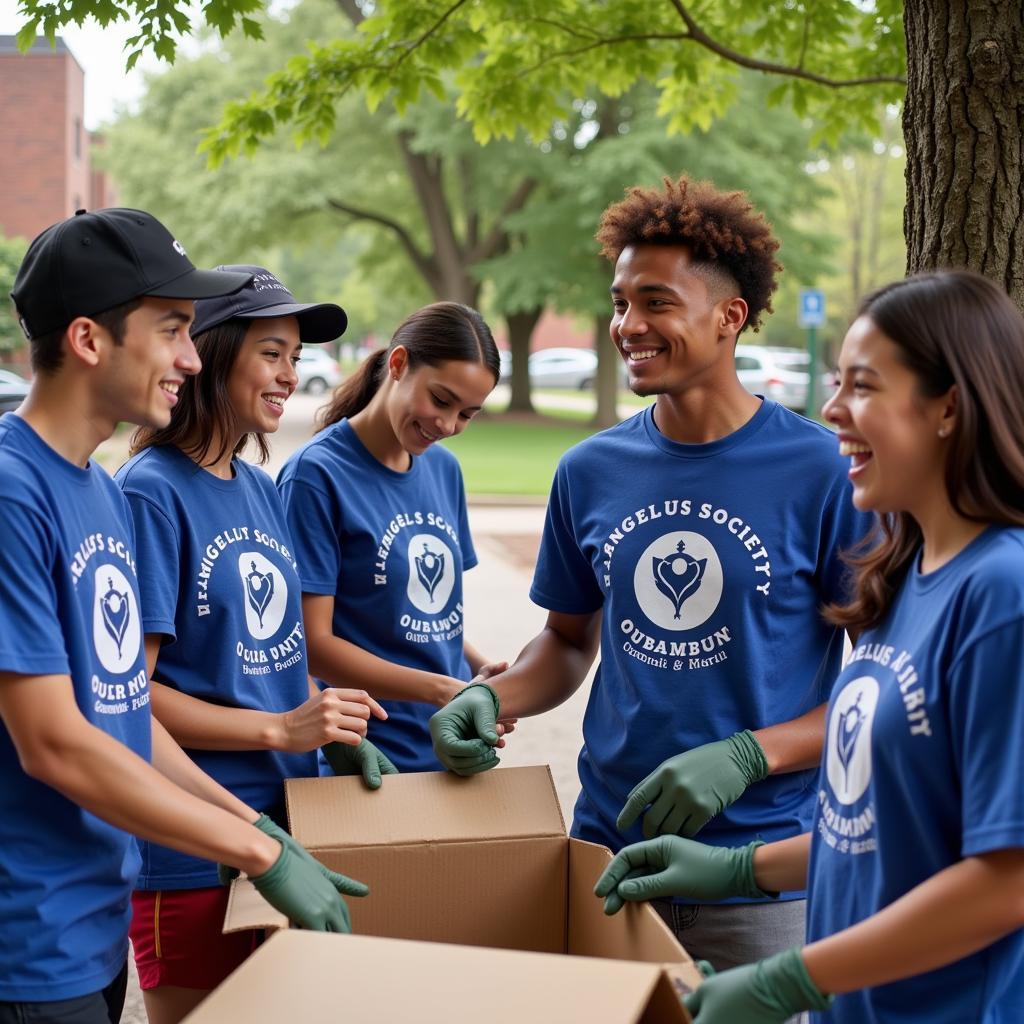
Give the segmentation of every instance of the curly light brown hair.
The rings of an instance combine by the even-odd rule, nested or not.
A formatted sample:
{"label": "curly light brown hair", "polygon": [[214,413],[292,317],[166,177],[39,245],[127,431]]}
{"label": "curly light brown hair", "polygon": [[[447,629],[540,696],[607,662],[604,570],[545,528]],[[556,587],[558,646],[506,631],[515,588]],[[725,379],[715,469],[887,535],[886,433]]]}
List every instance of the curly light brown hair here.
{"label": "curly light brown hair", "polygon": [[608,207],[602,215],[596,238],[602,244],[601,254],[614,263],[626,247],[644,244],[685,246],[691,251],[695,262],[712,278],[735,286],[748,306],[747,326],[757,331],[761,325],[762,314],[772,312],[771,297],[777,286],[776,275],[784,269],[775,258],[779,243],[765,217],[754,209],[744,192],[719,192],[710,181],[694,182],[683,175],[674,183],[668,176],[663,179],[663,189],[635,187],[627,189],[627,198]]}

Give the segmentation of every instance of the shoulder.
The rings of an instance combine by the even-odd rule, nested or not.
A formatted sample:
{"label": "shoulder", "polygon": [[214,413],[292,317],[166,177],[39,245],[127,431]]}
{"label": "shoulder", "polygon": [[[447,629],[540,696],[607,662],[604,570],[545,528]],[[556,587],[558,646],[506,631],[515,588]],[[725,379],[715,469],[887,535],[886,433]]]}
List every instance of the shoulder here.
{"label": "shoulder", "polygon": [[338,428],[340,424],[335,424],[318,433],[289,456],[279,474],[278,483],[282,484],[290,481],[321,482],[325,479],[330,480],[340,465],[350,466],[354,461],[351,446],[347,444],[344,434]]}
{"label": "shoulder", "polygon": [[1024,528],[994,527],[976,541],[980,546],[975,557],[967,562],[960,576],[960,586],[966,600],[982,626],[992,625],[998,619],[1009,621],[1024,617]]}
{"label": "shoulder", "polygon": [[457,457],[451,450],[439,444],[434,444],[425,451],[420,457],[425,465],[429,467],[433,473],[449,478],[454,477],[461,478],[461,467]]}
{"label": "shoulder", "polygon": [[646,436],[645,418],[650,415],[649,409],[643,409],[609,428],[596,432],[569,448],[560,459],[559,468],[567,471],[593,467],[602,468],[610,461],[615,461],[636,450],[636,445],[644,443]]}
{"label": "shoulder", "polygon": [[163,446],[147,448],[137,454],[118,469],[113,478],[116,484],[125,492],[143,491],[146,495],[175,490],[171,482],[181,477],[181,460],[178,452]]}
{"label": "shoulder", "polygon": [[258,466],[241,459],[235,459],[234,464],[236,474],[248,492],[258,495],[276,505],[279,504],[280,500],[272,478],[265,470]]}

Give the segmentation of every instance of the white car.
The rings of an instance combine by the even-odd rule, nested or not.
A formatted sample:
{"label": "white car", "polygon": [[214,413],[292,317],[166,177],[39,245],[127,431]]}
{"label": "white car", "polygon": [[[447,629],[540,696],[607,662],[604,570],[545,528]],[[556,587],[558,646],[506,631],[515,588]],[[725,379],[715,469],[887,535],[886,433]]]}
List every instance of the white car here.
{"label": "white car", "polygon": [[[568,388],[580,390],[594,390],[597,377],[597,354],[591,349],[564,347],[556,347],[533,352],[528,359],[531,386],[537,388]],[[501,360],[500,383],[507,383],[511,377],[512,354],[504,350],[500,354]],[[627,376],[624,366],[621,371],[621,383],[625,387]]]}
{"label": "white car", "polygon": [[[737,374],[741,383],[751,393],[762,395],[802,414],[806,408],[810,358],[807,352],[800,349],[750,345],[736,345],[735,358]],[[821,374],[817,390],[817,399],[822,403],[830,393],[831,374]]]}
{"label": "white car", "polygon": [[343,379],[336,360],[320,346],[309,346],[302,349],[297,366],[298,380],[297,390],[313,395],[319,395],[329,390],[333,390]]}

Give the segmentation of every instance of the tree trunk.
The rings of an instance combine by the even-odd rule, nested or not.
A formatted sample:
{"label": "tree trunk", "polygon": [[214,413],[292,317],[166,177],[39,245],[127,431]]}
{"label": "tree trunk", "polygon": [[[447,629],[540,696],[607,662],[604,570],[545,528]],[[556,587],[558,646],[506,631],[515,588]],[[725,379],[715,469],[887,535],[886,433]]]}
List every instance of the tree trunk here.
{"label": "tree trunk", "polygon": [[596,408],[593,425],[601,429],[615,425],[619,420],[617,409],[618,386],[621,372],[621,358],[610,336],[608,328],[608,313],[595,315],[594,324],[594,349],[598,357],[596,389]]}
{"label": "tree trunk", "polygon": [[907,204],[903,221],[908,251],[908,272],[951,266],[971,268],[1001,283],[1020,308],[1024,308],[1024,13],[1024,6],[1017,0],[906,0],[904,18],[908,60],[908,84],[903,123],[907,154]]}
{"label": "tree trunk", "polygon": [[508,412],[535,412],[532,404],[528,362],[532,333],[543,312],[542,308],[506,315],[510,351],[512,356],[512,374],[510,384],[510,396]]}

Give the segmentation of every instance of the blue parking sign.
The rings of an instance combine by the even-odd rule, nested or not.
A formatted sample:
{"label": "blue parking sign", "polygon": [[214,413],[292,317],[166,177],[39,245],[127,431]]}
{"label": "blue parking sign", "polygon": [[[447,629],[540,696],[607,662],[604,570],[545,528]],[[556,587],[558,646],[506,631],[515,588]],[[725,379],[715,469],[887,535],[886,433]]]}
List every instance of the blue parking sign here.
{"label": "blue parking sign", "polygon": [[822,327],[825,322],[825,297],[821,290],[805,288],[800,290],[799,302],[798,325],[802,328]]}

